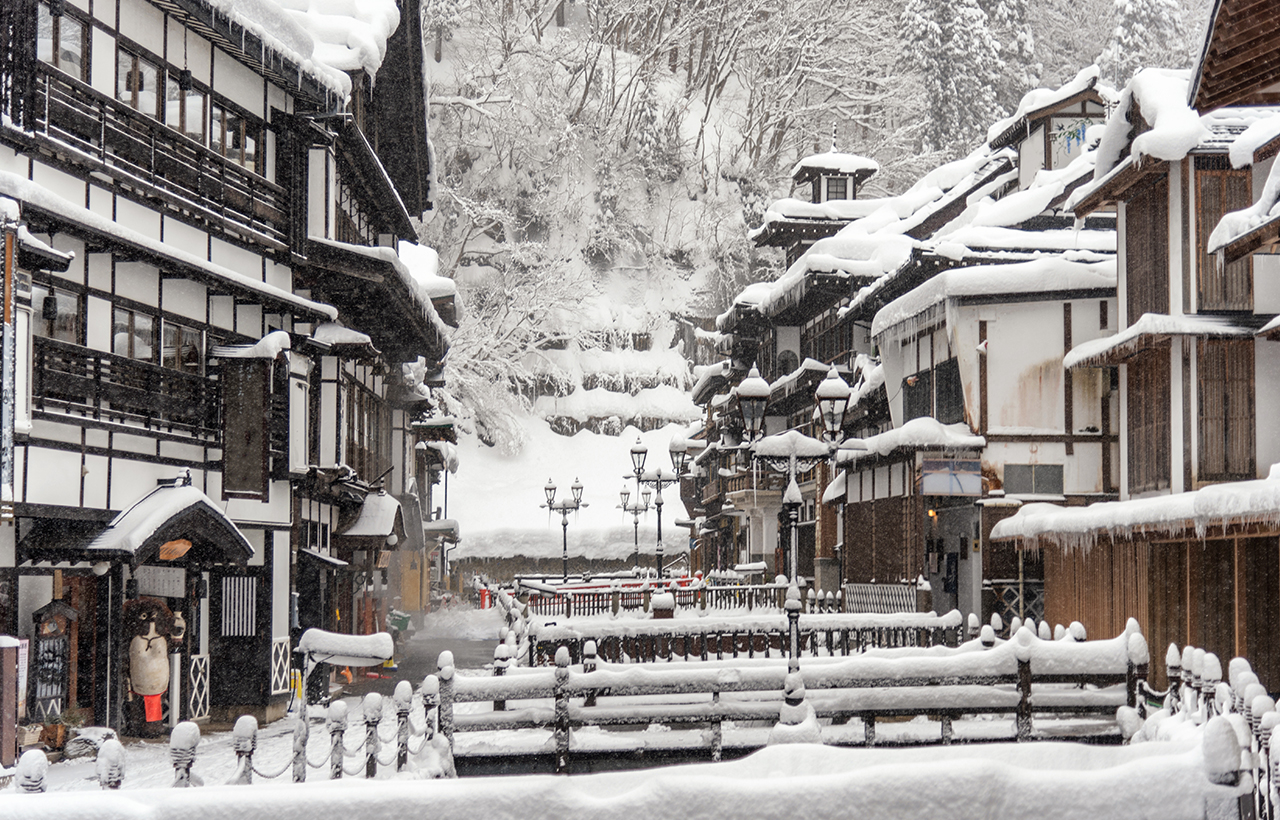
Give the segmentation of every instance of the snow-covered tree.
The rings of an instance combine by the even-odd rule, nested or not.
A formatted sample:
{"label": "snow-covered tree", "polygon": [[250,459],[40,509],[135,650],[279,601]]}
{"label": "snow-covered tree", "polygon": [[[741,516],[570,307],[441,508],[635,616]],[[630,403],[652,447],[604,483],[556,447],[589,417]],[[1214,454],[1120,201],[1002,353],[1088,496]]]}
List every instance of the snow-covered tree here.
{"label": "snow-covered tree", "polygon": [[1040,80],[1041,66],[1036,59],[1036,42],[1030,19],[1030,11],[1027,0],[985,0],[982,7],[988,16],[992,33],[1000,45],[1000,54],[1006,68],[1000,77],[998,89],[998,103],[1004,110],[1012,110],[1027,91],[1037,87]]}
{"label": "snow-covered tree", "polygon": [[1108,43],[1098,59],[1105,75],[1120,87],[1143,67],[1179,68],[1189,66],[1196,57],[1187,40],[1181,4],[1175,0],[1115,0],[1115,25]]}
{"label": "snow-covered tree", "polygon": [[928,118],[925,125],[924,144],[925,149],[945,150],[957,155],[968,148],[985,133],[986,127],[1002,113],[997,100],[997,90],[1004,65],[987,16],[976,0],[910,0],[904,9],[901,18],[904,63],[922,77]]}

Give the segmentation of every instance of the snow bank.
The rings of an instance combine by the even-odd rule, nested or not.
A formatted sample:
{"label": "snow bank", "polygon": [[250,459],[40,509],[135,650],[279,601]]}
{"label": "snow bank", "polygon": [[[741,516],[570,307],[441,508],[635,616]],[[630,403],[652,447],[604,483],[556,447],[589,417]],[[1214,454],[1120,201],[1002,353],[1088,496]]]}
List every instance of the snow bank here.
{"label": "snow bank", "polygon": [[383,632],[366,635],[352,635],[335,633],[311,627],[302,634],[295,651],[312,655],[319,661],[349,666],[373,666],[390,659],[394,653],[394,644],[390,634]]}
{"label": "snow bank", "polygon": [[7,798],[23,820],[103,820],[122,817],[147,817],[156,820],[307,820],[319,816],[411,817],[429,806],[432,817],[463,820],[478,815],[565,820],[628,820],[669,815],[675,806],[686,817],[775,820],[778,816],[842,817],[856,804],[859,815],[870,817],[947,817],[963,820],[1004,816],[1035,817],[1039,820],[1094,820],[1131,809],[1164,820],[1201,820],[1208,802],[1233,803],[1238,790],[1209,782],[1201,748],[1184,744],[1145,744],[1115,747],[1060,743],[970,745],[911,749],[845,749],[806,744],[770,747],[737,761],[566,777],[540,776],[434,780],[345,780],[296,786],[290,784],[96,792],[92,801],[77,793],[14,796]]}

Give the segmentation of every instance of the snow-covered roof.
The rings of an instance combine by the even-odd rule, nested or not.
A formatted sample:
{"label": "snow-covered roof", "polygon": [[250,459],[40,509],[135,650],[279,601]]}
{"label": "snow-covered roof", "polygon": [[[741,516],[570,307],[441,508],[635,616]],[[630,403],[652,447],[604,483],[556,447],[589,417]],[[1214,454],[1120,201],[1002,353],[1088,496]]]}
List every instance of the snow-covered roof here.
{"label": "snow-covered roof", "polygon": [[267,49],[295,64],[300,71],[312,76],[323,85],[345,97],[351,92],[351,82],[347,72],[363,69],[373,79],[385,58],[388,39],[400,24],[400,10],[394,0],[205,0],[211,8],[259,38]]}
{"label": "snow-covered roof", "polygon": [[1015,112],[1010,116],[996,122],[988,129],[987,138],[988,144],[1004,143],[1006,134],[1024,123],[1046,115],[1074,97],[1091,90],[1096,90],[1104,101],[1115,99],[1116,91],[1105,84],[1099,85],[1100,68],[1095,64],[1082,69],[1071,81],[1056,89],[1039,88],[1026,93],[1022,98]]}
{"label": "snow-covered roof", "polygon": [[9,171],[0,170],[0,193],[19,202],[36,207],[69,223],[79,225],[146,252],[150,256],[171,262],[184,268],[197,270],[201,274],[245,294],[254,294],[308,316],[323,316],[332,320],[337,318],[337,310],[330,306],[299,297],[291,292],[222,266],[162,242],[63,198],[41,185]]}
{"label": "snow-covered roof", "polygon": [[1050,504],[1024,504],[1015,515],[997,524],[991,534],[992,540],[1016,540],[1026,546],[1052,545],[1067,548],[1088,548],[1102,539],[1125,539],[1151,535],[1174,535],[1193,531],[1200,539],[1207,535],[1210,528],[1280,523],[1280,465],[1273,465],[1266,479],[1215,484],[1194,491],[1122,501],[1102,502],[1082,507],[1065,508]]}
{"label": "snow-covered roof", "polygon": [[869,158],[854,154],[835,151],[834,147],[829,151],[804,157],[791,168],[790,176],[798,182],[822,173],[847,174],[856,174],[863,177],[869,176],[879,171],[880,166],[877,162]]}
{"label": "snow-covered roof", "polygon": [[335,534],[344,536],[359,537],[387,537],[398,529],[403,531],[401,506],[394,496],[383,491],[366,495],[356,520]]}
{"label": "snow-covered roof", "polygon": [[824,504],[832,503],[839,500],[845,496],[847,491],[847,472],[843,470],[839,470],[824,491],[820,502]]}
{"label": "snow-covered roof", "polygon": [[[1275,229],[1280,220],[1280,162],[1274,162],[1258,199],[1249,207],[1225,214],[1212,231],[1207,242],[1207,252],[1215,253],[1255,233],[1259,235],[1271,229],[1270,233],[1276,233]],[[1274,119],[1276,127],[1280,127],[1280,116]],[[1252,251],[1253,247],[1244,247],[1243,252]]]}
{"label": "snow-covered roof", "polygon": [[1081,366],[1099,366],[1112,364],[1171,336],[1226,337],[1248,337],[1254,333],[1251,329],[1233,324],[1229,317],[1190,315],[1174,316],[1146,313],[1131,325],[1118,333],[1078,344],[1064,356],[1063,365],[1066,369]]}
{"label": "snow-covered roof", "polygon": [[1100,259],[1088,257],[1083,261],[1073,253],[1019,263],[978,266],[948,270],[938,274],[913,290],[889,303],[876,314],[871,327],[872,336],[877,337],[896,326],[911,321],[926,310],[945,301],[970,296],[986,297],[1010,294],[1047,294],[1077,290],[1113,289],[1116,284],[1115,258]]}
{"label": "snow-covered roof", "polygon": [[416,266],[421,264],[426,257],[420,253],[420,247],[412,243],[400,242],[398,248],[356,245],[316,236],[309,236],[308,241],[381,262],[390,266],[408,289],[424,319],[435,328],[441,339],[448,339],[452,331],[443,321],[433,306],[431,293],[435,287],[445,288],[434,281],[443,278],[435,275],[434,269],[427,267],[410,268],[402,254],[406,255]]}
{"label": "snow-covered roof", "polygon": [[368,335],[336,323],[322,323],[315,327],[310,337],[317,342],[328,345],[372,345],[371,339]]}
{"label": "snow-covered roof", "polygon": [[931,417],[918,417],[907,422],[900,427],[863,439],[865,450],[841,449],[837,456],[837,463],[844,465],[872,456],[885,456],[899,450],[939,450],[948,451],[981,449],[987,445],[983,436],[973,434],[965,423],[944,425]]}
{"label": "snow-covered roof", "polygon": [[291,349],[291,337],[286,331],[278,330],[269,333],[256,343],[249,345],[229,345],[213,346],[210,351],[212,356],[219,358],[248,358],[275,359],[283,352]]}

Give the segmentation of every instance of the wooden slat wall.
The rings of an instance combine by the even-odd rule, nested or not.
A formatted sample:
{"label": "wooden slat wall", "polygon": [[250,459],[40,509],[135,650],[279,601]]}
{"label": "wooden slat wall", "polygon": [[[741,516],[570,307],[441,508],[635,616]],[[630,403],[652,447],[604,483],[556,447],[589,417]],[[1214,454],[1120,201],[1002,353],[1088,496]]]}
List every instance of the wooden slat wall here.
{"label": "wooden slat wall", "polygon": [[1251,479],[1256,477],[1256,461],[1254,411],[1254,344],[1252,340],[1241,341],[1206,339],[1198,343],[1199,451],[1198,477],[1200,481],[1218,481],[1236,479]]}
{"label": "wooden slat wall", "polygon": [[1126,202],[1125,217],[1126,239],[1126,290],[1128,309],[1128,324],[1133,324],[1144,313],[1168,314],[1169,310],[1168,185],[1167,175],[1160,174],[1134,186],[1131,198]]}
{"label": "wooden slat wall", "polygon": [[1146,634],[1149,596],[1147,566],[1150,547],[1144,542],[1113,544],[1105,541],[1085,550],[1044,549],[1045,617],[1052,624],[1068,624],[1072,621],[1081,621],[1091,638],[1110,638],[1122,632],[1129,616],[1137,618]]}
{"label": "wooden slat wall", "polygon": [[1196,213],[1198,256],[1197,260],[1198,308],[1202,311],[1253,311],[1252,255],[1248,255],[1223,268],[1217,255],[1206,253],[1208,237],[1225,213],[1243,209],[1252,204],[1250,171],[1231,169],[1225,157],[1198,157],[1196,161],[1197,208]]}
{"label": "wooden slat wall", "polygon": [[1128,362],[1129,485],[1132,493],[1169,488],[1171,477],[1171,404],[1170,355],[1169,344],[1165,342],[1151,350],[1135,356]]}

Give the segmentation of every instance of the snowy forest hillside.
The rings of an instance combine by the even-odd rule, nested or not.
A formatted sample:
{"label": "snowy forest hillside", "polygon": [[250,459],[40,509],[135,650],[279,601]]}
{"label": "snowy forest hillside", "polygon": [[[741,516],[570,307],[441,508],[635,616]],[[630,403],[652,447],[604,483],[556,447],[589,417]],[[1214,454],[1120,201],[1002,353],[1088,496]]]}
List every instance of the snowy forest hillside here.
{"label": "snowy forest hillside", "polygon": [[[423,240],[439,251],[440,272],[457,282],[461,315],[447,363],[443,409],[461,421],[463,461],[450,487],[450,515],[464,523],[463,552],[497,554],[518,541],[524,554],[559,551],[560,536],[537,508],[548,472],[566,487],[585,466],[566,455],[589,452],[618,478],[586,491],[600,509],[569,529],[590,541],[592,531],[611,530],[610,541],[633,535],[615,507],[629,448],[639,431],[666,468],[665,442],[699,416],[689,396],[691,364],[710,362],[711,321],[747,283],[775,278],[783,265],[775,250],[754,248],[747,238],[772,200],[791,194],[790,168],[803,156],[836,148],[873,158],[881,167],[861,195],[895,195],[939,163],[968,153],[1029,88],[1066,82],[1084,65],[1099,61],[1105,79],[1119,86],[1141,65],[1189,66],[1203,29],[1208,0],[921,0],[836,3],[824,0],[422,0],[432,135],[435,152],[435,210],[422,229]],[[496,521],[491,513],[496,494],[513,509]],[[571,447],[566,435],[595,442],[590,448]]]}

